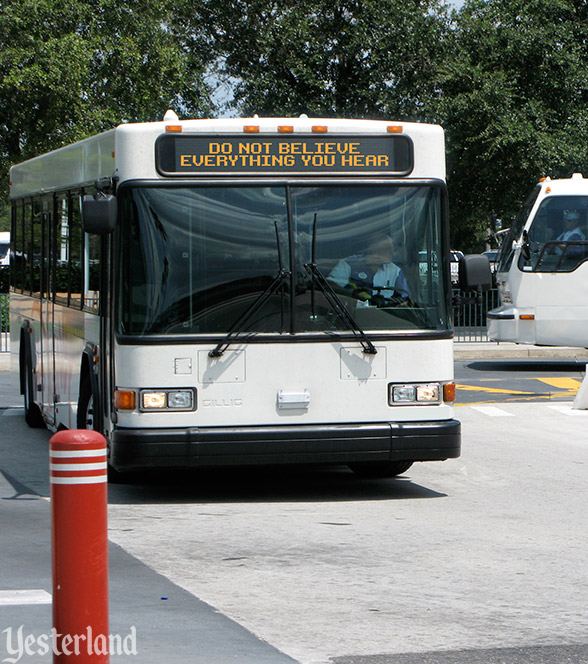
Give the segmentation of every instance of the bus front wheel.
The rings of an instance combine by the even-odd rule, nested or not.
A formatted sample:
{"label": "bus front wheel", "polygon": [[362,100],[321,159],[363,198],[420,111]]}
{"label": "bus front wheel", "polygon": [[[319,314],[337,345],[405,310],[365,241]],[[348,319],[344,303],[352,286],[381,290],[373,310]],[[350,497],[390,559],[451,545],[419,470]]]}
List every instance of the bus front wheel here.
{"label": "bus front wheel", "polygon": [[413,462],[401,460],[399,461],[377,462],[361,462],[349,464],[349,468],[355,473],[361,477],[368,478],[386,478],[395,477],[404,473],[412,466]]}

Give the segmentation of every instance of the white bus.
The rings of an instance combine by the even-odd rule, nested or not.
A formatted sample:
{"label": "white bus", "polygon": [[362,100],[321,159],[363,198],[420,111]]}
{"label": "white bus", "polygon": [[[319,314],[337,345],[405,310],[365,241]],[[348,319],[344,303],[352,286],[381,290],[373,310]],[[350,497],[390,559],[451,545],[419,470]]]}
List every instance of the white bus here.
{"label": "white bus", "polygon": [[502,305],[488,313],[488,337],[493,340],[535,345],[588,347],[588,180],[575,173],[570,179],[544,179],[535,187],[523,206],[503,243],[497,273],[497,282]]}
{"label": "white bus", "polygon": [[19,370],[28,424],[56,429],[93,427],[107,437],[111,467],[118,470],[251,464],[323,463],[346,464],[362,475],[393,476],[405,471],[415,461],[442,460],[460,455],[460,423],[453,418],[453,335],[451,323],[447,204],[443,129],[434,125],[334,119],[264,118],[180,121],[169,111],[162,122],[128,124],[11,168],[13,270],[11,285],[11,348]]}

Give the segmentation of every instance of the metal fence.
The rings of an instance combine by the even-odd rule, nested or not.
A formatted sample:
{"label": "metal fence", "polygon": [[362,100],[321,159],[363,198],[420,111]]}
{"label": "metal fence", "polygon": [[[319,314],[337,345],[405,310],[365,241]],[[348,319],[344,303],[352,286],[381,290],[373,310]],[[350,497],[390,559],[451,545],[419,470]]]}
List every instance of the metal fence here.
{"label": "metal fence", "polygon": [[[486,314],[488,310],[499,306],[499,298],[497,289],[493,289],[483,294],[479,301],[468,300],[467,296],[459,291],[454,291],[454,296],[462,296],[465,301],[454,307],[455,342],[482,342],[487,341]],[[0,352],[7,352],[9,340],[9,298],[7,293],[0,293]]]}
{"label": "metal fence", "polygon": [[456,304],[453,311],[455,338],[455,342],[483,342],[488,341],[486,321],[486,315],[488,311],[500,305],[498,290],[494,288],[482,294],[479,299],[474,299],[458,291],[454,291],[454,296],[461,297],[464,301],[460,304]]}

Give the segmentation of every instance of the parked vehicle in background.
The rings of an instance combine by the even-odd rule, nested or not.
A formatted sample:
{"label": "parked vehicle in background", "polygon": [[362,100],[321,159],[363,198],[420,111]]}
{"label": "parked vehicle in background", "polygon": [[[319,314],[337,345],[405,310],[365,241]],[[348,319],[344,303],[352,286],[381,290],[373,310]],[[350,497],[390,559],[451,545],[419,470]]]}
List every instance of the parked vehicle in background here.
{"label": "parked vehicle in background", "polygon": [[464,256],[463,252],[456,250],[450,250],[450,268],[451,280],[452,284],[457,285],[459,281],[459,262]]}
{"label": "parked vehicle in background", "polygon": [[491,250],[489,251],[483,252],[482,256],[483,255],[487,256],[489,261],[491,270],[493,274],[495,273],[497,268],[499,257],[499,250]]}
{"label": "parked vehicle in background", "polygon": [[539,182],[523,205],[502,245],[496,276],[502,305],[488,313],[488,337],[496,341],[510,341],[522,344],[588,347],[588,179],[577,173],[570,178],[555,180],[547,178]]}
{"label": "parked vehicle in background", "polygon": [[0,232],[0,267],[4,266],[8,266],[10,261],[10,232]]}

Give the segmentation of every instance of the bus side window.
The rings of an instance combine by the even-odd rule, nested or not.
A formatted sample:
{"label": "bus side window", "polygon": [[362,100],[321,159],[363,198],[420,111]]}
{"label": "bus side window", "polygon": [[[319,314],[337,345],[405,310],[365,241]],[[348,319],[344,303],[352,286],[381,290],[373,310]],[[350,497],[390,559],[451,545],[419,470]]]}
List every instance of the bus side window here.
{"label": "bus side window", "polygon": [[70,221],[71,225],[69,230],[70,234],[70,257],[69,268],[70,290],[69,306],[79,309],[82,304],[82,267],[83,235],[81,221],[81,210],[80,205],[81,197],[75,194],[70,200],[71,208]]}
{"label": "bus side window", "polygon": [[32,202],[30,201],[25,204],[24,228],[23,247],[23,252],[22,256],[23,260],[23,292],[29,294],[31,293],[32,250]]}
{"label": "bus side window", "polygon": [[42,212],[42,201],[38,199],[33,201],[33,207],[32,211],[33,215],[32,226],[32,250],[29,255],[32,259],[32,294],[37,297],[41,297],[42,260],[43,235]]}
{"label": "bus side window", "polygon": [[84,306],[96,312],[99,310],[100,273],[100,262],[101,236],[95,235],[85,234],[84,278]]}
{"label": "bus side window", "polygon": [[23,254],[24,250],[23,243],[23,201],[18,201],[15,205],[11,239],[12,243],[11,270],[11,282],[13,287],[16,292],[22,292],[23,284]]}

